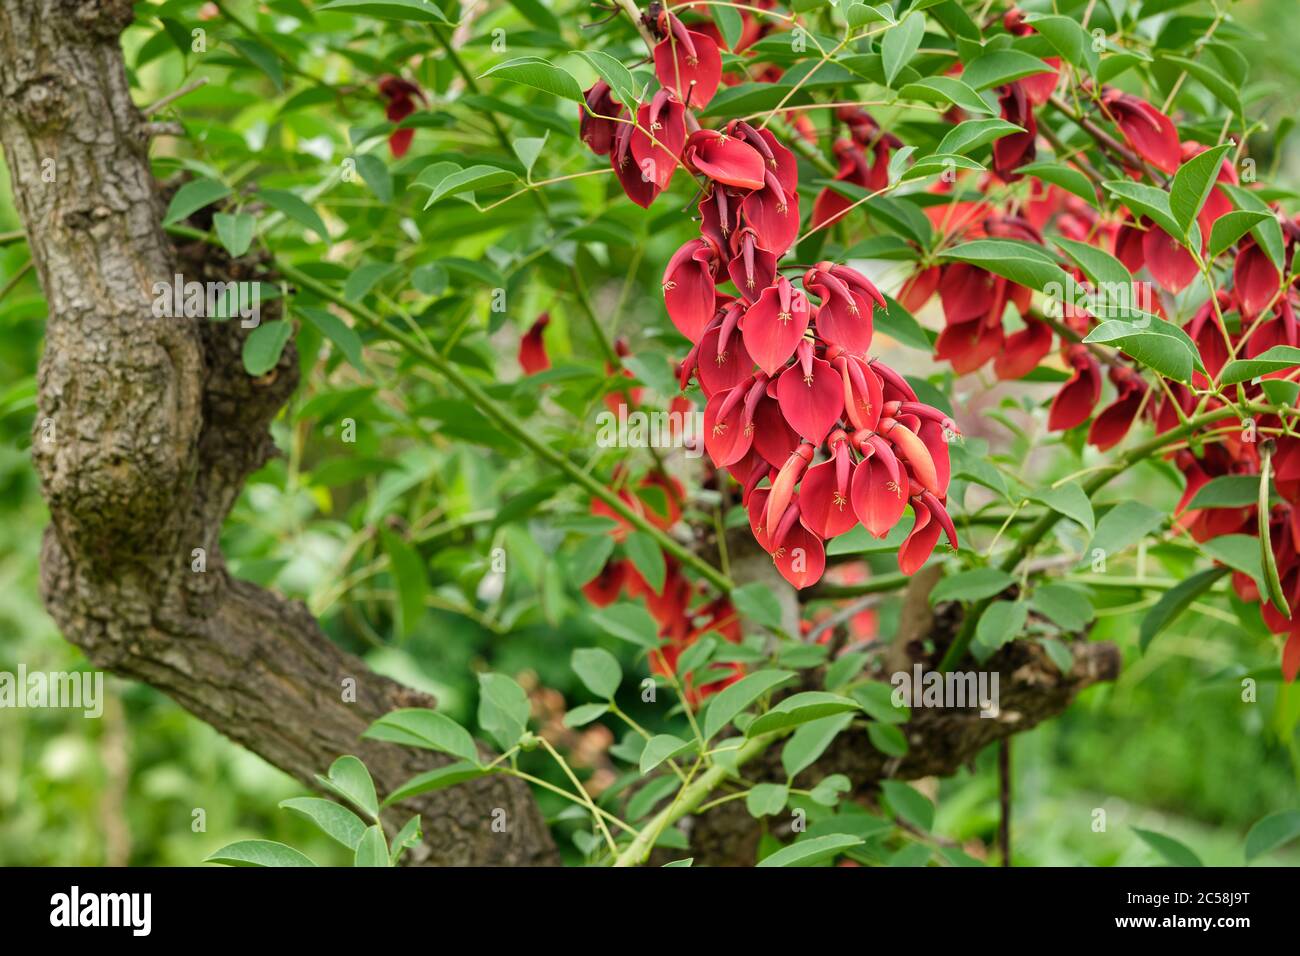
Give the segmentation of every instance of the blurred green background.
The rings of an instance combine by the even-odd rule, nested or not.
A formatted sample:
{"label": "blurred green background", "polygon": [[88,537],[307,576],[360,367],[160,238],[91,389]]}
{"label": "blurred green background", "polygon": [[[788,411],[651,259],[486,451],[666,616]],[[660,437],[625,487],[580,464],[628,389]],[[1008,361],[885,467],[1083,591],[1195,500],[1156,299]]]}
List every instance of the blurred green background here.
{"label": "blurred green background", "polygon": [[[1136,615],[1122,601],[1104,611],[1092,636],[1115,641],[1124,650],[1125,669],[1118,683],[1088,691],[1062,718],[1016,738],[1013,843],[1019,865],[1149,865],[1160,858],[1131,832],[1134,826],[1174,835],[1198,852],[1207,864],[1241,864],[1245,831],[1264,814],[1299,805],[1300,747],[1296,733],[1300,691],[1262,681],[1256,703],[1242,703],[1240,675],[1274,663],[1274,651],[1259,635],[1224,617],[1189,613],[1144,656],[1136,648]],[[276,803],[304,789],[146,687],[108,678],[109,704],[99,721],[60,710],[0,710],[0,865],[192,865],[231,840],[258,837],[288,842],[322,863],[344,863],[348,854]],[[382,575],[367,597],[329,607],[322,620],[330,634],[385,672],[437,693],[455,718],[471,720],[475,670],[489,666],[511,674],[534,673],[539,684],[568,695],[578,689],[566,663],[574,635],[564,628],[561,590],[543,561],[552,543],[508,531],[512,556],[523,555],[524,574],[484,617],[439,608],[436,591],[422,625],[399,640],[386,614]],[[37,597],[39,538],[47,519],[28,457],[44,306],[22,242],[0,244],[0,290],[17,281],[0,301],[0,670],[68,670],[86,666],[81,654],[61,639]],[[227,528],[224,547],[235,571],[312,602],[321,601],[350,538],[346,515],[366,502],[327,499],[289,478],[281,461],[254,477]],[[1257,115],[1270,126],[1251,142],[1263,176],[1293,187],[1300,182],[1300,141],[1290,135],[1300,66],[1291,54],[1300,44],[1294,0],[1233,4],[1236,26],[1248,31]],[[440,520],[456,522],[497,506],[508,490],[474,449],[434,454],[408,450],[403,473],[370,484],[371,495],[404,494],[416,483],[440,497]],[[971,769],[939,784],[937,832],[972,847],[991,841],[997,818],[996,780],[989,751]],[[139,103],[154,99],[181,81],[178,57],[157,59],[139,74]],[[460,550],[454,533],[434,564],[470,577],[485,571],[479,551]],[[18,229],[7,171],[0,178],[0,236]],[[276,428],[280,447],[300,450],[301,435],[282,421]],[[1300,851],[1283,851],[1265,861],[1300,863]],[[310,402],[317,378],[310,378],[295,404]],[[1105,832],[1094,830],[1097,809],[1106,810]],[[204,812],[206,830],[196,833],[193,813]],[[1138,475],[1145,495],[1158,477]],[[129,33],[127,47],[139,47],[143,36]],[[427,513],[416,499],[407,517]]]}

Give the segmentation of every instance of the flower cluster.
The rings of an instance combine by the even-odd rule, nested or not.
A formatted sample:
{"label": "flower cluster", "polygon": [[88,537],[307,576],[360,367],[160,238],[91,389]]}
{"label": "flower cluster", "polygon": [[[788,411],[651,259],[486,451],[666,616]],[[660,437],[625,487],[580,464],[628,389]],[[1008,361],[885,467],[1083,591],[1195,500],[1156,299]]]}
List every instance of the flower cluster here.
{"label": "flower cluster", "polygon": [[[618,121],[630,113],[601,81],[587,91],[581,137],[597,154],[606,151],[628,197],[648,206],[680,168],[701,180],[700,236],[685,243],[668,261],[662,284],[668,316],[693,347],[677,369],[683,388],[693,379],[705,395],[705,446],[713,463],[737,477],[755,538],[771,554],[782,575],[798,589],[817,583],[825,569],[825,541],[861,524],[872,535],[884,538],[912,506],[913,526],[898,555],[901,568],[911,573],[927,560],[943,533],[955,549],[958,538],[945,506],[949,477],[948,442],[957,435],[956,425],[940,411],[922,402],[903,377],[870,355],[874,310],[887,304],[873,283],[851,267],[824,261],[808,268],[779,265],[798,238],[801,220],[795,155],[769,131],[735,119],[721,129],[701,128],[692,111],[708,105],[721,80],[718,42],[665,12],[654,60],[660,87],[636,112],[636,123]],[[893,144],[864,114],[856,115],[855,142],[878,144],[877,168]],[[845,148],[846,179],[859,174],[846,168],[855,157]],[[834,214],[834,203],[822,201],[823,213]]]}

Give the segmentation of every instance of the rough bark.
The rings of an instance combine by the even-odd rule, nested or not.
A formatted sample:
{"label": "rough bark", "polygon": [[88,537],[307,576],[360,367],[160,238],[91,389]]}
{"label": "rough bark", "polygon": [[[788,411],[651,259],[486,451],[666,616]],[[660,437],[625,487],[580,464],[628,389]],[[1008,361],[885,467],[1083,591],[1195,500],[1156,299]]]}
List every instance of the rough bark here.
{"label": "rough bark", "polygon": [[[371,769],[382,791],[445,761],[437,755],[360,740],[364,728],[383,712],[428,700],[376,674],[329,642],[302,604],[230,577],[220,555],[219,530],[246,477],[275,451],[267,426],[296,385],[296,357],[288,349],[275,370],[254,380],[241,367],[241,323],[153,316],[153,285],[180,272],[189,280],[253,278],[204,252],[180,262],[161,227],[162,205],[148,159],[148,129],[131,100],[118,38],[133,16],[131,4],[122,0],[4,0],[0,12],[0,137],[49,312],[33,438],[34,460],[52,516],[42,550],[42,588],[47,608],[67,638],[84,650],[93,665],[152,684],[222,732],[307,783],[341,753],[357,753]],[[554,846],[534,800],[523,783],[498,777],[408,802],[404,809],[422,813],[427,838],[416,857],[441,864],[526,864],[556,862]],[[190,570],[195,548],[206,550],[207,571]],[[505,810],[506,832],[492,832],[493,812]],[[355,680],[356,702],[345,701],[344,678]]]}

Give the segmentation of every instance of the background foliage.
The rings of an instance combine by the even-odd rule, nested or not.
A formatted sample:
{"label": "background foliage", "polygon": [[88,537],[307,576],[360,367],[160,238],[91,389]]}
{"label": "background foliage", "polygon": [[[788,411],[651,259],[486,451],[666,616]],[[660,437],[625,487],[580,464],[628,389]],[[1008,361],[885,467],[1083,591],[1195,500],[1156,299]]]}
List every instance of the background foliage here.
{"label": "background foliage", "polygon": [[[545,439],[605,467],[621,451],[595,448],[585,425],[603,397],[605,342],[593,336],[587,308],[633,346],[635,372],[654,398],[674,394],[658,288],[661,265],[693,230],[672,204],[637,210],[604,177],[580,178],[481,212],[456,201],[425,210],[419,172],[441,159],[463,163],[486,152],[509,163],[491,111],[508,121],[507,143],[545,138],[533,175],[552,179],[592,168],[569,105],[480,78],[470,90],[456,60],[476,79],[502,57],[491,47],[493,30],[503,29],[512,56],[548,49],[556,29],[575,47],[591,14],[581,2],[489,4],[452,58],[428,33],[307,9],[295,1],[141,3],[125,41],[139,104],[152,102],[199,76],[209,80],[165,112],[183,117],[190,139],[164,140],[155,152],[159,177],[209,176],[255,209],[260,190],[293,189],[311,197],[333,239],[322,262],[308,216],[286,215],[261,238],[377,308],[399,294],[443,351],[500,379],[490,390]],[[236,573],[299,597],[318,613],[327,632],[382,672],[434,693],[452,717],[473,724],[478,670],[515,674],[551,721],[585,695],[567,665],[572,646],[606,646],[634,673],[630,647],[600,632],[572,584],[576,543],[598,530],[576,490],[539,472],[510,440],[421,368],[370,348],[356,364],[322,324],[307,319],[297,324],[304,383],[275,428],[284,456],[252,477],[222,543]],[[1238,678],[1276,660],[1257,625],[1221,606],[1185,616],[1144,655],[1138,654],[1134,593],[1099,591],[1096,639],[1113,640],[1126,654],[1120,681],[1090,691],[1062,717],[1019,738],[1016,751],[1016,862],[1020,864],[1149,864],[1160,859],[1129,826],[1167,832],[1196,848],[1206,863],[1238,864],[1245,830],[1264,814],[1298,803],[1300,691],[1262,682],[1258,706],[1241,706]],[[0,864],[193,864],[221,845],[252,835],[288,842],[320,862],[345,862],[346,853],[276,804],[302,788],[143,686],[109,680],[113,700],[100,722],[53,710],[0,712]],[[0,494],[0,670],[83,667],[42,611],[36,592],[39,533],[47,520],[27,457],[44,307],[21,241],[0,246]],[[1295,185],[1300,164],[1292,117],[1300,27],[1287,0],[1232,4],[1233,26],[1251,62],[1250,112],[1270,124],[1251,149],[1278,182]],[[988,751],[974,768],[929,789],[939,808],[935,830],[980,855],[997,825],[996,780]],[[434,100],[416,119],[416,143],[406,159],[390,159],[375,77],[403,66]],[[545,310],[552,372],[517,382],[518,336]],[[1154,464],[1129,475],[1113,496],[1177,499],[1178,486]],[[608,733],[599,727],[574,742],[594,773],[604,773]],[[1155,552],[1135,558],[1173,579],[1187,573],[1179,555]],[[562,806],[541,794],[567,855],[577,859]],[[630,694],[625,709],[654,730],[672,721]],[[900,366],[946,384],[926,355],[899,351]],[[0,181],[0,234],[18,228],[5,176]],[[182,22],[208,28],[208,52],[193,54]],[[360,178],[340,180],[340,161],[356,150]],[[1205,4],[1163,3],[1174,15],[1205,16]],[[356,445],[344,445],[338,430],[347,417],[359,423]],[[1108,833],[1091,832],[1094,807],[1111,812]],[[1003,394],[1042,400],[1044,386],[1024,385]],[[497,547],[510,557],[505,578],[491,572]],[[190,830],[195,807],[206,810],[207,832]],[[1066,475],[1080,465],[1065,454],[1050,465]],[[491,311],[491,290],[504,288],[507,308]],[[553,414],[536,415],[544,382]],[[879,628],[889,634],[895,609],[884,607]],[[1010,442],[999,450],[1014,460],[1028,451]],[[418,581],[401,570],[414,553]],[[875,111],[887,129],[896,116]]]}

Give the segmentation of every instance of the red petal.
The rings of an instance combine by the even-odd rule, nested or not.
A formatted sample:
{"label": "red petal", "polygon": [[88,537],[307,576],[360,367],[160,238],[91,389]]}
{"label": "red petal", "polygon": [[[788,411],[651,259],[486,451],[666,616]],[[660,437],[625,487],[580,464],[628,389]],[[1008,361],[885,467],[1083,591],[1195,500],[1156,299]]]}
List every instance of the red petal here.
{"label": "red petal", "polygon": [[819,581],[825,570],[825,552],[822,540],[801,525],[796,524],[785,536],[779,547],[772,555],[777,568],[785,579],[797,589],[803,589]]}
{"label": "red petal", "polygon": [[690,164],[697,170],[714,181],[746,189],[760,189],[764,186],[765,165],[761,155],[751,146],[736,138],[727,136],[715,130],[701,129],[691,134],[687,141],[685,155]]}
{"label": "red petal", "polygon": [[664,273],[663,289],[667,311],[676,328],[692,342],[698,342],[715,313],[716,289],[710,268],[711,247],[705,240],[689,240],[674,255]]}
{"label": "red petal", "polygon": [[1245,317],[1254,318],[1271,302],[1280,285],[1280,276],[1271,261],[1258,245],[1252,244],[1241,251],[1234,266],[1233,287]]}
{"label": "red petal", "polygon": [[742,336],[737,331],[733,331],[720,355],[718,342],[722,328],[718,326],[706,333],[701,340],[697,363],[697,373],[702,387],[707,394],[712,395],[735,387],[747,379],[752,372],[754,363],[745,347]]}
{"label": "red petal", "polygon": [[655,101],[642,104],[637,113],[637,126],[630,135],[630,149],[642,174],[653,181],[660,190],[667,188],[677,167],[685,143],[686,133],[684,118],[685,109],[681,102],[668,96],[656,94]]}
{"label": "red petal", "polygon": [[850,486],[850,499],[856,516],[870,534],[878,538],[885,537],[901,517],[907,503],[901,484],[901,470],[891,454],[876,452],[871,456],[863,459],[856,468]]}
{"label": "red petal", "polygon": [[1048,426],[1049,431],[1063,431],[1077,426],[1088,418],[1100,397],[1101,385],[1101,373],[1097,361],[1084,346],[1074,345],[1069,348],[1070,361],[1074,368],[1073,374],[1053,400],[1049,411]]}
{"label": "red petal", "polygon": [[753,446],[766,461],[774,467],[781,467],[800,443],[799,435],[788,425],[777,401],[765,397],[758,405],[752,426],[753,434]]}
{"label": "red petal", "polygon": [[749,450],[753,442],[754,431],[752,425],[747,428],[744,419],[744,401],[735,401],[725,416],[719,417],[721,407],[734,390],[715,393],[706,405],[704,423],[705,446],[715,467],[724,467],[740,460]]}
{"label": "red petal", "polygon": [[843,412],[843,391],[840,379],[829,363],[821,359],[812,358],[812,376],[805,377],[803,367],[797,362],[781,375],[778,381],[778,399],[782,413],[789,424],[800,436],[816,445],[824,440]]}
{"label": "red petal", "polygon": [[752,192],[743,200],[742,210],[746,220],[758,236],[760,246],[778,257],[786,252],[798,236],[800,223],[799,200],[797,193],[787,195],[774,175],[765,182],[764,188]]}
{"label": "red petal", "polygon": [[1004,347],[995,357],[994,370],[998,378],[1006,380],[1019,379],[1032,372],[1051,349],[1053,338],[1052,329],[1045,323],[1025,318],[1025,328],[1005,339]]}
{"label": "red petal", "polygon": [[549,313],[542,313],[521,339],[518,357],[519,364],[527,376],[549,369],[551,366],[543,338],[543,333],[550,320]]}
{"label": "red petal", "polygon": [[914,514],[914,524],[899,551],[898,558],[900,570],[907,575],[915,574],[930,557],[938,541],[942,529],[937,521],[933,520],[929,510],[916,499],[912,499]]}
{"label": "red petal", "polygon": [[1158,283],[1169,292],[1176,294],[1188,285],[1198,274],[1196,264],[1190,252],[1161,228],[1153,225],[1144,236],[1142,245],[1146,266]]}
{"label": "red petal", "polygon": [[711,38],[702,33],[687,31],[694,53],[676,36],[667,36],[654,47],[655,73],[661,85],[678,92],[680,98],[693,108],[703,108],[707,105],[716,91],[721,79],[722,64],[718,46]]}
{"label": "red petal", "polygon": [[833,458],[811,467],[805,473],[799,488],[799,499],[801,518],[805,526],[824,539],[829,539],[845,533],[855,526],[858,520],[848,499],[848,488],[837,489],[836,463]]}
{"label": "red petal", "polygon": [[[756,302],[748,308],[741,324],[746,348],[755,361],[769,376],[774,375],[788,360],[803,337],[810,318],[807,300],[802,293],[791,289],[787,280],[783,277],[778,280],[778,284],[765,289]],[[782,309],[783,290],[788,309]]]}

